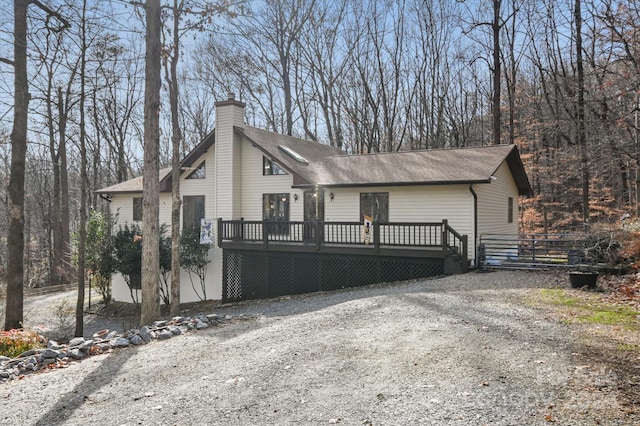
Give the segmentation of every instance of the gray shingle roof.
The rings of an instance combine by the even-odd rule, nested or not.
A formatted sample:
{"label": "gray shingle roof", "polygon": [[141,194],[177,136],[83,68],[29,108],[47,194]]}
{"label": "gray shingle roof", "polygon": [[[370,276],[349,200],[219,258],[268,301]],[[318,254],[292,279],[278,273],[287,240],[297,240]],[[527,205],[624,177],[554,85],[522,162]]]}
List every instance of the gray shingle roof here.
{"label": "gray shingle roof", "polygon": [[[515,145],[496,145],[455,149],[441,149],[355,155],[348,155],[340,149],[312,141],[287,136],[252,127],[246,126],[244,128],[236,127],[235,132],[243,137],[263,152],[266,157],[276,162],[293,175],[293,187],[305,187],[315,185],[339,187],[340,186],[377,186],[458,184],[487,183],[503,162],[507,162],[521,195],[529,196],[532,192],[517,149]],[[134,179],[99,190],[98,193],[133,193],[142,191],[142,176]],[[214,136],[213,131],[183,160],[182,164],[191,163],[214,144]],[[307,162],[299,162],[280,148],[285,147],[305,158]],[[160,180],[164,183],[169,181],[171,168],[167,168],[160,171]],[[161,185],[164,191],[170,190],[170,185]]]}
{"label": "gray shingle roof", "polygon": [[[119,193],[137,193],[143,191],[143,176],[138,176],[138,177],[116,184],[112,185],[108,187],[97,190],[96,193],[110,194]],[[159,171],[159,180],[161,181],[171,173],[171,168],[164,168]]]}
{"label": "gray shingle roof", "polygon": [[306,175],[306,179],[323,186],[351,186],[394,185],[480,183],[489,182],[492,176],[504,161],[508,163],[521,195],[530,195],[531,189],[525,174],[515,145],[491,145],[493,146],[462,148],[458,149],[439,149],[429,150],[328,157],[312,165]]}

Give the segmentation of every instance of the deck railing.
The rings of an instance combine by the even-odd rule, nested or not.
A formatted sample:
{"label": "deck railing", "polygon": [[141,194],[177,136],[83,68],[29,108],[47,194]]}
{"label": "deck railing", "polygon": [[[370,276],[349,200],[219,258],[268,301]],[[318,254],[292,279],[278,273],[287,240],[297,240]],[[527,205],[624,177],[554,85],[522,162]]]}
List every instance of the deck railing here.
{"label": "deck railing", "polygon": [[381,247],[425,248],[440,248],[445,252],[453,252],[467,260],[467,235],[461,235],[450,226],[447,221],[426,223],[418,222],[396,223],[374,223],[369,234],[365,233],[361,222],[290,221],[266,221],[226,220],[218,219],[218,245],[222,246],[224,242],[276,244],[303,244],[314,245],[319,248],[323,246],[371,246],[377,250]]}

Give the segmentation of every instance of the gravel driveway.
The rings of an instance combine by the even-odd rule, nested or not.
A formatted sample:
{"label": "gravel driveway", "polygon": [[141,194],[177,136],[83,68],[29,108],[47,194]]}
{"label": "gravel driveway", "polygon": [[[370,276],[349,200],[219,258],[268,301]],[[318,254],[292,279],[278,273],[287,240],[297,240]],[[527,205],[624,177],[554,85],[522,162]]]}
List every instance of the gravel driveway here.
{"label": "gravel driveway", "polygon": [[252,318],[162,341],[96,356],[63,368],[0,384],[0,425],[257,425],[288,424],[403,425],[467,425],[634,424],[616,401],[616,376],[597,362],[586,362],[578,353],[580,343],[566,325],[545,319],[543,311],[525,307],[520,300],[532,288],[558,286],[555,276],[523,272],[477,273],[234,305],[217,308],[215,314],[250,314]]}

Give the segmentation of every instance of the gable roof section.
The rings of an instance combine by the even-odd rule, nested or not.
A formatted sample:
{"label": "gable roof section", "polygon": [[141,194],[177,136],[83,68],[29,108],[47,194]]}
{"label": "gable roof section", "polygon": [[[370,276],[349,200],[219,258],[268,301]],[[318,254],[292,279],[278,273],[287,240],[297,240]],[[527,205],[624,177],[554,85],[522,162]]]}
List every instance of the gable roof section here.
{"label": "gable roof section", "polygon": [[[131,193],[141,193],[143,189],[143,176],[138,176],[138,177],[94,191],[97,193],[107,194],[124,193],[122,194]],[[171,168],[164,168],[159,171],[160,180],[171,174]]]}
{"label": "gable roof section", "polygon": [[[276,162],[293,176],[293,187],[303,188],[316,185],[331,187],[422,185],[490,183],[494,174],[502,164],[506,161],[521,196],[532,196],[532,191],[516,145],[495,145],[454,149],[440,149],[354,155],[349,155],[338,148],[311,141],[283,135],[252,127],[234,127],[235,133],[244,138],[271,160]],[[211,132],[181,161],[181,167],[190,167],[215,143],[215,133]],[[142,176],[102,189],[96,193],[133,193],[142,192]],[[171,191],[171,167],[160,170],[160,191],[167,192]],[[288,148],[308,161],[298,161],[290,154],[286,154]]]}
{"label": "gable roof section", "polygon": [[461,184],[488,183],[503,162],[507,162],[518,188],[520,195],[531,195],[531,189],[515,145],[491,145],[491,146],[454,149],[438,149],[418,151],[411,151],[328,157],[313,166],[309,171],[314,175],[307,178],[323,186],[350,186],[417,185]]}
{"label": "gable roof section", "polygon": [[[314,164],[330,156],[343,155],[347,154],[341,149],[320,143],[284,135],[252,127],[247,126],[244,128],[234,127],[236,133],[244,137],[263,153],[270,160],[275,161],[294,177],[294,185],[312,185],[316,183],[312,180],[308,180],[310,167]],[[292,156],[287,154],[281,147],[295,152],[308,161],[306,163],[295,160]]]}
{"label": "gable roof section", "polygon": [[[184,168],[191,168],[194,164],[202,155],[208,151],[215,141],[215,129],[205,136],[203,140],[186,155],[180,163],[181,170],[181,174],[186,171],[190,172],[193,170],[184,170]],[[159,192],[172,192],[172,173],[169,173],[165,176],[160,175]]]}
{"label": "gable roof section", "polygon": [[[138,177],[94,191],[97,193],[111,194],[118,193],[137,193],[143,191],[143,175]],[[210,148],[213,144],[215,139],[214,131],[212,131],[194,148],[184,157],[180,164],[183,168],[192,166],[196,160]],[[171,167],[164,168],[159,171],[159,192],[170,192],[172,187]]]}

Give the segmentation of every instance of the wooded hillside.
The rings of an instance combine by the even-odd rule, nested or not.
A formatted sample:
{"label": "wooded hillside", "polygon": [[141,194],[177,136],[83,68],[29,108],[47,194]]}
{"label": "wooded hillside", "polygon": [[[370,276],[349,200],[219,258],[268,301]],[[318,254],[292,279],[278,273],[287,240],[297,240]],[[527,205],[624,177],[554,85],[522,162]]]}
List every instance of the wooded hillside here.
{"label": "wooded hillside", "polygon": [[[161,119],[161,164],[170,165],[172,136],[180,129],[182,155],[214,128],[214,101],[225,99],[230,91],[247,104],[247,120],[252,125],[337,146],[351,153],[442,148],[516,143],[521,151],[535,196],[520,202],[523,232],[580,231],[588,224],[619,222],[624,215],[637,218],[640,171],[639,109],[640,105],[640,1],[634,0],[510,0],[373,0],[163,1],[163,78]],[[143,160],[144,12],[130,1],[45,0],[28,2],[27,61],[29,93],[25,215],[26,280],[32,287],[68,281],[73,261],[73,235],[79,227],[83,186],[89,209],[104,210],[108,203],[92,191],[140,175]],[[0,16],[3,37],[0,49],[1,84],[0,207],[0,236],[8,233],[12,119],[14,106],[14,30],[11,10]],[[179,129],[171,122],[169,88],[179,86]],[[176,86],[170,72],[177,39],[180,47]],[[0,264],[7,266],[5,243],[0,250]],[[80,165],[84,146],[88,167]]]}

